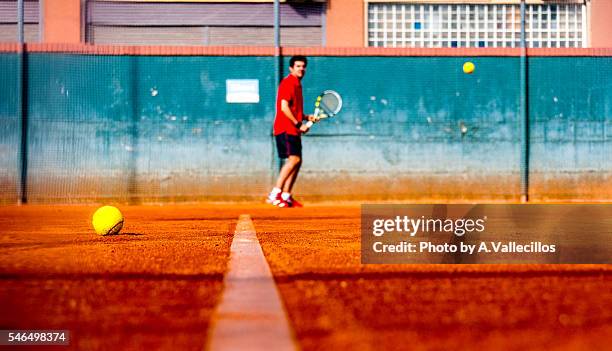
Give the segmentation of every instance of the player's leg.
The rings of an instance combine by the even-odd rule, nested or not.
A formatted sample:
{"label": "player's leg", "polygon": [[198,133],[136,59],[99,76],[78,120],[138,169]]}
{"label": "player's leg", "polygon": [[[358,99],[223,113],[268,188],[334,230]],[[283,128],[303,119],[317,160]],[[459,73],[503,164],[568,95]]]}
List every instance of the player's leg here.
{"label": "player's leg", "polygon": [[301,159],[294,168],[286,180],[282,189],[281,200],[284,202],[282,207],[303,207],[301,203],[295,200],[291,194],[292,189],[299,172],[301,165]]}
{"label": "player's leg", "polygon": [[280,189],[284,191],[291,188],[290,181],[296,173],[296,169],[298,169],[301,163],[301,159],[299,156],[291,155],[282,167],[276,182],[275,187]]}
{"label": "player's leg", "polygon": [[284,164],[281,169],[278,176],[274,187],[269,194],[266,201],[275,205],[279,205],[282,201],[281,194],[287,180],[287,179],[292,172],[296,164],[300,162],[299,158],[296,160],[291,154],[296,152],[291,149],[291,141],[286,133],[283,133],[275,136],[278,155],[281,160],[285,160]]}
{"label": "player's leg", "polygon": [[[283,186],[282,190],[287,193],[291,193],[293,186],[298,175],[301,167],[302,162],[300,158],[295,165],[293,169],[287,178]],[[291,156],[290,158],[293,157],[297,157],[295,156]]]}
{"label": "player's leg", "polygon": [[299,157],[293,156],[289,156],[282,167],[276,182],[275,186],[268,195],[267,202],[280,207],[290,207],[283,198],[284,190],[290,182],[288,181],[291,175],[295,173],[294,171],[297,165],[301,162]]}
{"label": "player's leg", "polygon": [[283,184],[281,198],[283,203],[278,206],[285,207],[303,207],[300,203],[294,200],[291,194],[292,189],[294,184],[297,179],[302,162],[302,152],[301,137],[289,135],[288,138],[288,143],[290,151],[290,155],[288,161],[294,166]]}

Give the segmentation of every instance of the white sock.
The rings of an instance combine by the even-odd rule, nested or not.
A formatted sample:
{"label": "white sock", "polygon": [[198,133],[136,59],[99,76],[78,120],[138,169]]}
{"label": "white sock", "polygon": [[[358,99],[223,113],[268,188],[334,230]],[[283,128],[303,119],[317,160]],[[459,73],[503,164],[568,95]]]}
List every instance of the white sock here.
{"label": "white sock", "polygon": [[270,194],[275,195],[281,192],[282,191],[281,189],[277,187],[273,187],[273,188],[270,193]]}
{"label": "white sock", "polygon": [[281,198],[286,201],[291,197],[291,194],[287,192],[284,192],[281,194]]}

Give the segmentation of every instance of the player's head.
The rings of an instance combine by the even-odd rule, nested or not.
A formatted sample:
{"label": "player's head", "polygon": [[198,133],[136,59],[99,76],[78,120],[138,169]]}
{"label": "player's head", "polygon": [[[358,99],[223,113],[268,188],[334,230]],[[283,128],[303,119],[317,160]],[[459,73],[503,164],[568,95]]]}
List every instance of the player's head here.
{"label": "player's head", "polygon": [[289,64],[289,67],[290,73],[299,79],[303,78],[305,74],[307,63],[307,58],[304,56],[299,55],[291,57]]}

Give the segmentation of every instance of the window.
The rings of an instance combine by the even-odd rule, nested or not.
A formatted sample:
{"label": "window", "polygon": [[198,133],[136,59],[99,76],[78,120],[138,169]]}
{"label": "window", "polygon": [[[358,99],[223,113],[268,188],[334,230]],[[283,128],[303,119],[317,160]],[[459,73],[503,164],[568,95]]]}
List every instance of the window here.
{"label": "window", "polygon": [[[137,1],[110,1],[88,0],[86,4],[87,19],[86,42],[96,44],[135,45],[186,45],[239,46],[247,45],[260,46],[270,46],[274,45],[273,24],[273,3],[241,2],[237,1],[225,2]],[[281,25],[280,33],[282,46],[321,46],[324,42],[324,4],[319,2],[281,3]]]}
{"label": "window", "polygon": [[[520,5],[488,4],[467,5],[459,4],[415,4],[393,3],[370,3],[368,7],[368,46],[377,47],[429,47],[433,48],[450,47],[519,47],[521,38],[521,22]],[[587,43],[586,9],[584,4],[544,4],[544,5],[526,5],[526,38],[528,47],[549,47],[553,48],[574,47],[585,47]]]}
{"label": "window", "polygon": [[[0,1],[0,42],[18,42],[18,36],[17,1],[13,0],[14,1]],[[26,42],[40,42],[42,26],[39,25],[40,5],[38,0],[31,1],[24,1],[24,38]]]}

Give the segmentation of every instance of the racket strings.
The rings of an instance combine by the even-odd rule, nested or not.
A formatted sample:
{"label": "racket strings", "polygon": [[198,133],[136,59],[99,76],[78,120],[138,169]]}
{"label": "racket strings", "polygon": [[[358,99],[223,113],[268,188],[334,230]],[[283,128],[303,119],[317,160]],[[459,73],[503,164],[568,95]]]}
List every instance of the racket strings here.
{"label": "racket strings", "polygon": [[327,105],[323,103],[320,105],[320,109],[328,115],[336,114],[334,113],[335,109],[327,106]]}
{"label": "racket strings", "polygon": [[340,108],[341,104],[340,99],[339,101],[338,97],[333,94],[325,94],[321,99],[319,106],[322,109],[328,114],[333,114],[337,113]]}

